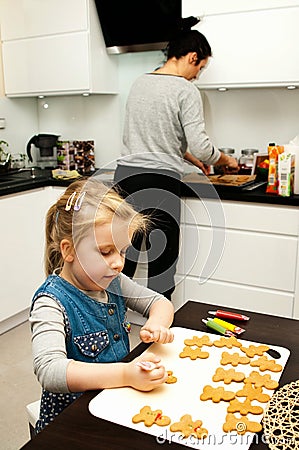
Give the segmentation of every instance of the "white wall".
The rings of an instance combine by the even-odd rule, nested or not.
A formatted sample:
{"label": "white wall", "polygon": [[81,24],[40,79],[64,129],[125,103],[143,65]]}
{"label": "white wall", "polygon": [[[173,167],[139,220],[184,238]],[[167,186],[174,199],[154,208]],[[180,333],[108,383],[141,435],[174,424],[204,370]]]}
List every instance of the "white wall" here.
{"label": "white wall", "polygon": [[203,98],[206,124],[206,129],[214,144],[219,147],[231,147],[236,149],[236,154],[239,155],[241,149],[248,148],[256,148],[263,152],[267,152],[267,146],[269,142],[275,142],[278,144],[285,144],[299,133],[299,89],[291,90],[284,88],[279,88],[275,89],[246,89],[230,90],[225,92],[211,91],[206,91],[201,94]]}
{"label": "white wall", "polygon": [[36,99],[31,98],[17,99],[9,99],[0,96],[0,117],[5,118],[6,124],[6,128],[0,130],[0,140],[6,140],[9,144],[9,151],[14,154],[19,153],[26,153],[26,145],[32,135],[38,131],[38,116]]}

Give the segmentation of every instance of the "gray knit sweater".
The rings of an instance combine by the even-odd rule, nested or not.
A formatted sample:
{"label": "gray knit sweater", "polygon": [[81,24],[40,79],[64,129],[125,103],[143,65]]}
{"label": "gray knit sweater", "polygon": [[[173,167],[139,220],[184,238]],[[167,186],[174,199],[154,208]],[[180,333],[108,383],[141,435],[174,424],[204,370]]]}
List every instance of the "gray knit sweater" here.
{"label": "gray knit sweater", "polygon": [[124,146],[121,157],[117,164],[130,166],[157,169],[168,169],[183,174],[183,157],[187,149],[197,158],[207,164],[215,164],[220,156],[219,150],[213,146],[205,130],[202,101],[199,91],[193,83],[180,76],[150,73],[141,75],[134,83],[127,99],[123,139]]}

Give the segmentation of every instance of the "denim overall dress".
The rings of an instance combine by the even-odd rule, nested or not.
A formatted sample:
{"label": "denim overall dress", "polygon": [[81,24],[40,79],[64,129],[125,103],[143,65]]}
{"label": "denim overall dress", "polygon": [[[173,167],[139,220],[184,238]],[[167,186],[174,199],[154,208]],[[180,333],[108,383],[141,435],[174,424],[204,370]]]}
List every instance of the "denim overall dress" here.
{"label": "denim overall dress", "polygon": [[[49,296],[57,302],[63,311],[65,323],[67,358],[85,362],[100,363],[121,361],[129,353],[129,340],[128,335],[129,325],[126,321],[126,305],[121,293],[119,278],[114,279],[107,290],[108,302],[104,303],[95,300],[85,294],[62,278],[57,275],[50,275],[34,295],[32,305],[40,296]],[[39,432],[70,404],[83,393],[53,393],[43,389],[41,400],[40,415],[34,431]]]}

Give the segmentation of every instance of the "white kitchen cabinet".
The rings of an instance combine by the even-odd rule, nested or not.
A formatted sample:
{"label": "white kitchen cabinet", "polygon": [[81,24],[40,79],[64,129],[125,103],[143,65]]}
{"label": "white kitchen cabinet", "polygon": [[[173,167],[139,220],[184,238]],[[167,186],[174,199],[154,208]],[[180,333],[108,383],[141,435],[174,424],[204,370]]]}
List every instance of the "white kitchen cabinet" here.
{"label": "white kitchen cabinet", "polygon": [[53,188],[49,187],[1,197],[0,202],[0,214],[1,220],[0,227],[2,239],[1,258],[0,291],[1,304],[0,319],[0,334],[17,325],[28,318],[28,313],[33,293],[45,279],[44,268],[44,245],[45,239],[44,235],[45,217],[48,209],[62,192],[65,188]]}
{"label": "white kitchen cabinet", "polygon": [[211,46],[213,55],[210,59],[208,67],[201,74],[196,84],[201,89],[252,87],[278,87],[292,85],[299,86],[299,53],[297,48],[299,40],[299,5],[282,8],[267,9],[263,10],[205,15],[202,20],[194,27],[206,36]]}
{"label": "white kitchen cabinet", "polygon": [[290,6],[298,6],[298,0],[253,0],[240,2],[239,0],[218,0],[201,0],[200,2],[197,0],[182,0],[182,17],[207,15],[234,12],[250,11],[277,8],[282,8]]}
{"label": "white kitchen cabinet", "polygon": [[3,321],[16,315],[29,308],[31,299],[34,292],[43,278],[43,228],[45,211],[44,204],[44,189],[38,189],[32,191],[14,195],[10,195],[0,198],[1,231],[2,238],[1,261],[2,266],[1,271],[0,296],[2,300],[1,305],[0,320]]}
{"label": "white kitchen cabinet", "polygon": [[299,212],[297,208],[248,203],[210,200],[186,199],[184,203],[184,210],[182,224],[182,246],[177,278],[182,280],[180,289],[184,291],[184,298],[230,307],[289,317],[299,317],[298,268],[298,248]]}
{"label": "white kitchen cabinet", "polygon": [[86,31],[88,28],[88,18],[86,12],[87,5],[86,0],[53,0],[49,1],[31,0],[1,0],[0,13],[1,11],[1,36],[4,41],[42,36],[79,31]]}
{"label": "white kitchen cabinet", "polygon": [[[94,2],[93,0],[76,0],[75,3],[70,0],[47,2],[46,8],[43,3],[32,0],[17,1],[18,7],[12,2],[5,0],[1,9],[2,39],[5,92],[8,97],[104,93],[117,93],[117,60],[107,54]],[[15,21],[20,27],[10,27]]]}

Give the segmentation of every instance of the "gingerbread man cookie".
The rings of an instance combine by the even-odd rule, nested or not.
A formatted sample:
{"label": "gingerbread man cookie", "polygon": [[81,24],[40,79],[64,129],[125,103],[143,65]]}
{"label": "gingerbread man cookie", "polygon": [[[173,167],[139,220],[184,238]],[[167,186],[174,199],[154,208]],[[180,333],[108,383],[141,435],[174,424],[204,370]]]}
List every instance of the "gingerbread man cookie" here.
{"label": "gingerbread man cookie", "polygon": [[239,347],[239,349],[242,345],[238,340],[237,338],[233,336],[227,337],[222,336],[219,340],[215,340],[213,344],[217,347],[226,347],[230,349],[234,347]]}
{"label": "gingerbread man cookie", "polygon": [[187,346],[196,346],[201,348],[203,346],[212,346],[213,344],[213,343],[207,335],[205,335],[201,337],[195,336],[194,335],[192,339],[186,339],[184,340],[184,344]]}
{"label": "gingerbread man cookie", "polygon": [[260,388],[254,386],[250,383],[246,383],[242,389],[238,391],[237,390],[236,396],[239,397],[246,397],[250,400],[256,400],[260,402],[261,403],[265,403],[269,401],[270,400],[270,396],[269,395],[262,392],[262,387],[258,387]]}
{"label": "gingerbread man cookie", "polygon": [[232,381],[239,382],[243,381],[245,378],[245,374],[241,372],[236,372],[235,369],[230,369],[226,370],[222,368],[217,368],[215,373],[212,378],[213,381],[216,382],[220,381],[224,381],[225,384],[230,384]]}
{"label": "gingerbread man cookie", "polygon": [[187,345],[179,355],[180,358],[184,358],[188,357],[192,360],[194,360],[198,358],[201,359],[205,359],[209,357],[209,353],[207,352],[202,351],[200,347],[193,348],[188,346]]}
{"label": "gingerbread man cookie", "polygon": [[245,347],[241,346],[240,349],[242,351],[249,357],[252,358],[255,356],[262,356],[264,353],[265,352],[269,350],[269,347],[266,345],[262,344],[257,346],[253,345],[249,345],[249,347]]}
{"label": "gingerbread man cookie", "polygon": [[162,411],[160,409],[156,410],[152,410],[150,406],[144,406],[140,411],[139,413],[133,416],[132,421],[133,423],[137,423],[144,422],[145,426],[149,427],[153,425],[154,424],[161,426],[165,426],[169,425],[171,421],[169,417],[168,416],[164,416],[162,415]]}
{"label": "gingerbread man cookie", "polygon": [[235,414],[229,413],[226,417],[226,421],[223,426],[223,431],[227,433],[228,432],[235,431],[239,434],[242,435],[248,432],[256,433],[262,430],[262,426],[260,423],[251,421],[248,420],[247,417],[238,418],[233,415]]}
{"label": "gingerbread man cookie", "polygon": [[173,375],[173,371],[167,371],[168,377],[165,382],[167,384],[172,384],[177,382],[177,378]]}
{"label": "gingerbread man cookie", "polygon": [[227,391],[222,387],[213,388],[213,387],[209,385],[205,385],[207,386],[204,386],[202,394],[200,395],[200,399],[204,401],[209,400],[211,400],[215,403],[219,403],[221,400],[225,401],[229,401],[235,398],[235,393],[231,391]]}
{"label": "gingerbread man cookie", "polygon": [[232,413],[238,412],[242,415],[246,415],[250,413],[253,414],[262,414],[264,409],[260,406],[256,406],[251,404],[251,401],[247,398],[244,402],[240,402],[238,399],[234,399],[230,401],[230,404],[227,409],[227,412]]}
{"label": "gingerbread man cookie", "polygon": [[223,365],[231,364],[232,366],[236,366],[239,364],[249,364],[250,360],[247,356],[241,356],[237,353],[233,353],[233,354],[227,352],[223,352],[222,355],[220,363]]}
{"label": "gingerbread man cookie", "polygon": [[273,360],[268,359],[266,355],[262,356],[256,360],[251,361],[250,364],[253,367],[259,367],[260,371],[263,371],[261,372],[268,370],[274,372],[278,372],[282,371],[283,367],[279,364],[278,364]]}
{"label": "gingerbread man cookie", "polygon": [[174,422],[176,423],[171,424],[170,429],[172,432],[176,432],[180,431],[182,434],[183,438],[186,438],[192,435],[200,439],[207,437],[208,433],[206,429],[201,427],[202,425],[202,421],[200,420],[193,421],[191,415],[187,414],[186,414],[181,417],[179,422]]}
{"label": "gingerbread man cookie", "polygon": [[255,387],[265,387],[265,388],[270,390],[272,389],[276,389],[279,385],[279,383],[275,380],[271,379],[271,378],[270,374],[261,375],[258,371],[252,371],[249,376],[244,379],[245,384],[246,383],[251,383],[255,385]]}

